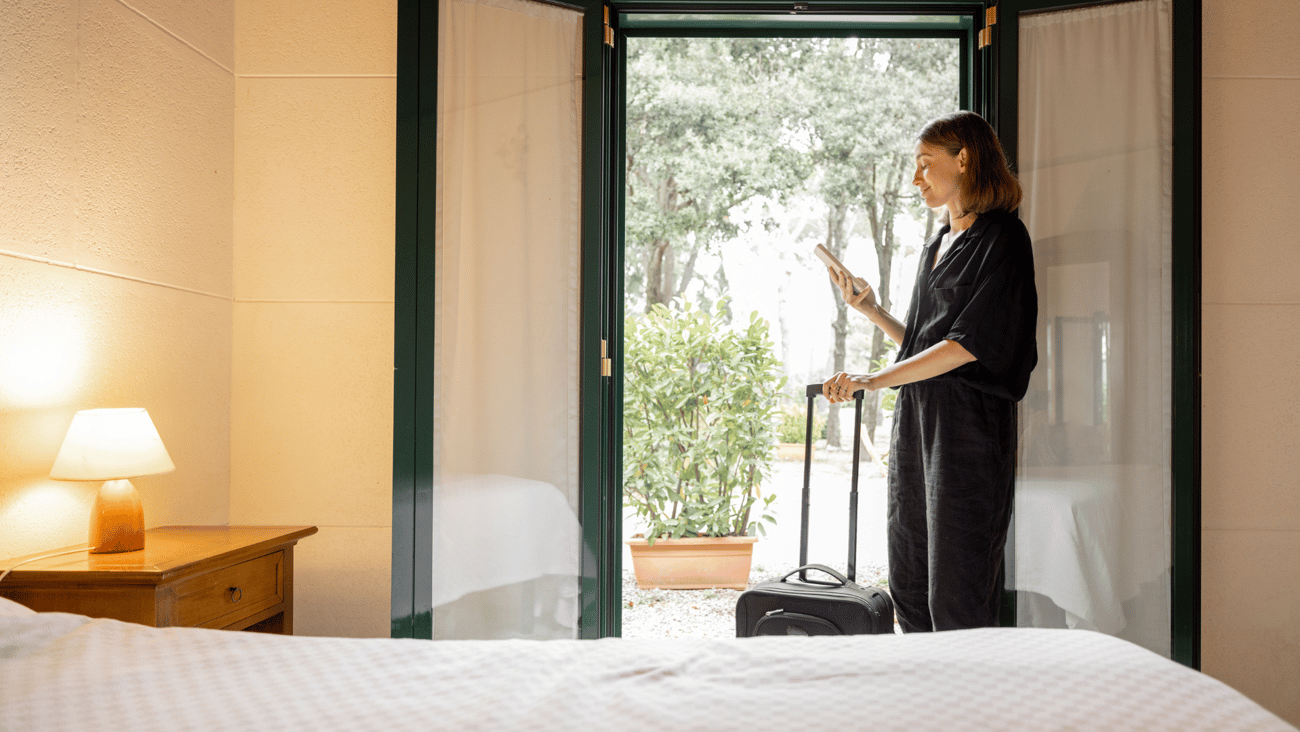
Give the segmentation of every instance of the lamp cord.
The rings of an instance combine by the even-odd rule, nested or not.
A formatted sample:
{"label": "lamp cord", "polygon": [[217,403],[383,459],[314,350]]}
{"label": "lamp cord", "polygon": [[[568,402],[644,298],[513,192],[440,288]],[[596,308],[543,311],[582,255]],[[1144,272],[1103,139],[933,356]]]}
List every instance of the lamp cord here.
{"label": "lamp cord", "polygon": [[83,551],[87,551],[92,547],[88,546],[39,556],[28,559],[11,566],[0,573],[0,583],[14,569],[25,564],[45,559]]}

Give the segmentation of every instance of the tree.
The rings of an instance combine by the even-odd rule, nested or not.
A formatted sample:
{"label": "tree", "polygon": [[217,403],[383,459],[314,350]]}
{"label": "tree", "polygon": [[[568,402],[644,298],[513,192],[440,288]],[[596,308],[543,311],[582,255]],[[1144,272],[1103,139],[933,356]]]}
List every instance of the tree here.
{"label": "tree", "polygon": [[[790,41],[742,39],[677,39],[638,39],[628,47],[626,243],[629,263],[625,288],[628,297],[642,301],[647,313],[657,304],[668,306],[691,285],[700,252],[739,233],[728,214],[733,207],[758,194],[782,196],[799,186],[807,174],[808,160],[784,143],[787,120],[794,112],[788,66]],[[719,298],[725,288],[725,268],[714,294]]]}

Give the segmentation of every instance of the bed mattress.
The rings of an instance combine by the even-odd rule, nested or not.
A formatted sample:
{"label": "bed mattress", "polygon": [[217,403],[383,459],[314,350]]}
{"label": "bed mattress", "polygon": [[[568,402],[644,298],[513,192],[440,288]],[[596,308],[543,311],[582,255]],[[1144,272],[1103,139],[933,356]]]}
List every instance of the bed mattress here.
{"label": "bed mattress", "polygon": [[0,617],[0,729],[10,732],[213,730],[490,730],[497,732],[552,730],[696,730],[750,732],[804,730],[1177,730],[1291,730],[1295,729],[1224,684],[1121,640],[1090,631],[995,628],[909,636],[787,637],[711,640],[437,641],[290,637],[200,629],[164,629],[58,613]]}

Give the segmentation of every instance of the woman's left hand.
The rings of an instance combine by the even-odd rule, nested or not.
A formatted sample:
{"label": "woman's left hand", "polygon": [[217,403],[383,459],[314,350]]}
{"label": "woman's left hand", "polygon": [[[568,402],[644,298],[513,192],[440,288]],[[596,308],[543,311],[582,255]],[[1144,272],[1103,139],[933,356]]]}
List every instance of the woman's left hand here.
{"label": "woman's left hand", "polygon": [[864,374],[855,375],[841,372],[823,383],[823,394],[830,402],[835,403],[847,401],[853,399],[853,394],[860,390],[874,391],[879,388],[872,375]]}

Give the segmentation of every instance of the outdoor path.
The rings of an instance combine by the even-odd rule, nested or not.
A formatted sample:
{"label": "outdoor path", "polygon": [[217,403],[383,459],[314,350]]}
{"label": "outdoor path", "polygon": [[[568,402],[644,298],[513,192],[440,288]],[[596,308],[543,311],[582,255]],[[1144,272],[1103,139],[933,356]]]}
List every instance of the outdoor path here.
{"label": "outdoor path", "polygon": [[[823,563],[842,570],[847,562],[852,451],[823,449],[815,452],[810,484],[808,563]],[[775,571],[795,569],[798,565],[803,463],[795,461],[773,463],[771,490],[778,496],[773,505],[777,525],[767,524],[767,533],[755,545],[753,566]],[[857,565],[861,576],[866,580],[872,567],[883,569],[887,563],[885,528],[886,510],[886,490],[885,479],[878,465],[864,459],[860,466],[857,537]]]}

